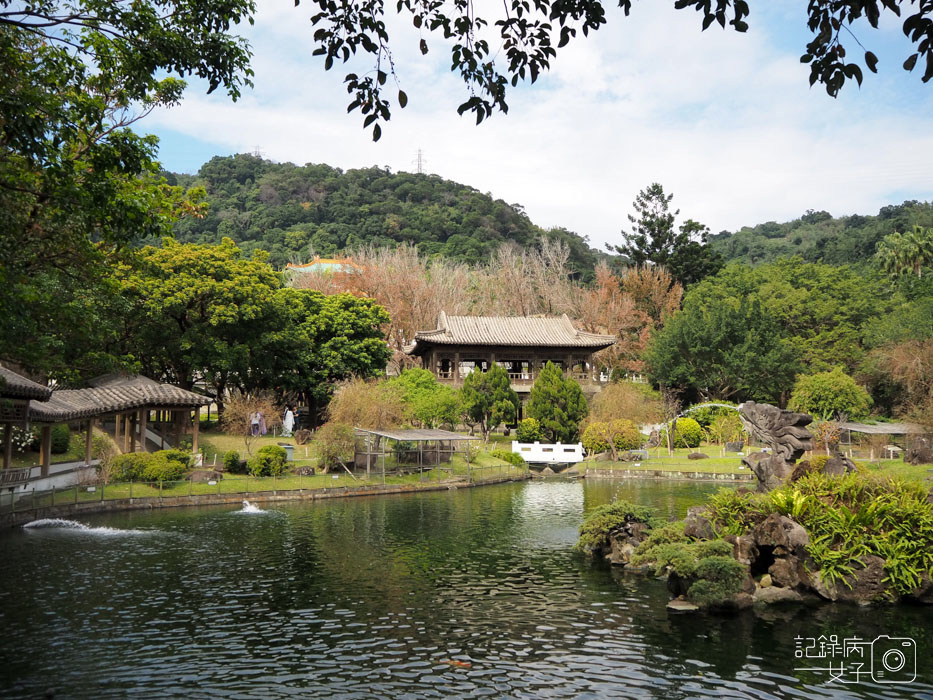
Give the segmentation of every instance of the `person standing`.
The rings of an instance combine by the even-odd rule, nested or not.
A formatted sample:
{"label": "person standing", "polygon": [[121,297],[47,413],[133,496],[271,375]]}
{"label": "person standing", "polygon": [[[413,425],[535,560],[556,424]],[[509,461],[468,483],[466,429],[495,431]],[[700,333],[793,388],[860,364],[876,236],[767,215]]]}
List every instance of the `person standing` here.
{"label": "person standing", "polygon": [[283,419],[283,428],[282,437],[291,437],[295,422],[295,415],[290,404],[286,408]]}

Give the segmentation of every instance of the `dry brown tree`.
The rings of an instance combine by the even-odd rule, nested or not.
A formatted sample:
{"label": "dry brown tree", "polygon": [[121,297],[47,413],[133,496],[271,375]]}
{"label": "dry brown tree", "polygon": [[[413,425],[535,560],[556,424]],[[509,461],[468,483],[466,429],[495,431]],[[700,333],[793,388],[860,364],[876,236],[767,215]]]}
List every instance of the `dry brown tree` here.
{"label": "dry brown tree", "polygon": [[907,405],[904,414],[933,429],[933,339],[926,340],[911,340],[886,346],[878,351],[882,365],[892,378],[904,386],[907,399]]}
{"label": "dry brown tree", "polygon": [[622,381],[609,384],[594,396],[587,422],[607,422],[622,418],[630,420],[638,426],[659,423],[664,417],[664,406],[662,400],[652,393],[646,385],[642,386],[629,382]]}
{"label": "dry brown tree", "polygon": [[252,455],[251,449],[254,441],[257,436],[253,435],[252,424],[252,417],[258,413],[262,415],[266,428],[270,432],[282,424],[282,411],[276,402],[273,394],[266,392],[260,392],[249,394],[237,391],[231,393],[227,398],[221,424],[226,432],[242,436],[248,455]]}
{"label": "dry brown tree", "polygon": [[337,389],[327,408],[327,417],[329,422],[361,428],[378,429],[394,428],[403,425],[408,418],[405,406],[402,399],[400,387],[381,380],[366,380],[355,378],[342,383]]}

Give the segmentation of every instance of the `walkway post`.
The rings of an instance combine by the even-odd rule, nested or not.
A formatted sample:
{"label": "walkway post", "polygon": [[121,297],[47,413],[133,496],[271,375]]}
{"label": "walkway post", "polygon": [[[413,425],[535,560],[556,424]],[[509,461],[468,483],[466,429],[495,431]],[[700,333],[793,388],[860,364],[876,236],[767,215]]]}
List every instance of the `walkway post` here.
{"label": "walkway post", "polygon": [[200,407],[195,408],[192,432],[192,453],[196,455],[198,452],[198,438],[199,434],[200,412]]}
{"label": "walkway post", "polygon": [[142,452],[147,452],[147,439],[146,435],[148,428],[148,415],[149,411],[148,407],[144,407],[139,410],[139,418],[138,422],[139,426],[139,437],[141,449]]}
{"label": "walkway post", "polygon": [[88,418],[86,429],[85,452],[85,466],[90,466],[90,464],[92,453],[92,434],[95,418]]}
{"label": "walkway post", "polygon": [[40,462],[41,466],[40,475],[43,477],[48,477],[51,460],[51,425],[46,424],[41,427],[41,443],[40,450],[41,460]]}

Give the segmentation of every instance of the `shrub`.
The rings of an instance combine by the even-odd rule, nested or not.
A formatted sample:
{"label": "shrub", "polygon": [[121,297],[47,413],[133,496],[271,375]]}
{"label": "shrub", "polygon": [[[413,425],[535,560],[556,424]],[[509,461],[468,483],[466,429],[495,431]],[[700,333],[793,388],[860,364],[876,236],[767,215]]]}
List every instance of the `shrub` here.
{"label": "shrub", "polygon": [[814,455],[810,460],[810,464],[811,466],[810,471],[815,472],[821,472],[824,467],[826,463],[830,458],[828,455]]}
{"label": "shrub", "polygon": [[685,580],[687,595],[693,602],[702,605],[712,605],[721,604],[739,591],[747,573],[746,568],[732,557],[732,545],[722,540],[707,540],[691,541],[684,533],[684,522],[675,522],[653,530],[647,539],[639,546],[631,560],[634,565],[654,565],[656,575],[668,573]]}
{"label": "shrub", "polygon": [[248,460],[247,465],[250,474],[256,477],[271,476],[278,476],[282,474],[286,471],[287,458],[287,452],[284,448],[277,445],[268,445],[259,449],[256,454]]}
{"label": "shrub", "polygon": [[355,435],[352,426],[331,421],[318,428],[315,441],[317,445],[322,469],[326,473],[333,467],[350,462],[354,459],[355,443]]}
{"label": "shrub", "polygon": [[610,504],[597,507],[586,516],[580,528],[580,536],[574,548],[587,554],[592,555],[609,546],[609,535],[615,529],[631,522],[640,522],[648,524],[650,528],[659,524],[653,509],[622,500],[617,500]]}
{"label": "shrub", "polygon": [[[694,448],[699,446],[704,436],[703,431],[697,421],[691,418],[677,418],[674,439],[674,448],[681,447]],[[667,445],[667,427],[661,433],[661,445]]]}
{"label": "shrub", "polygon": [[524,466],[525,461],[521,455],[504,449],[498,449],[491,452],[491,456],[502,460],[516,466]]}
{"label": "shrub", "polygon": [[635,449],[641,446],[643,439],[634,423],[626,419],[617,419],[607,422],[594,422],[588,425],[581,440],[584,447],[588,453],[592,454],[608,450],[613,444],[615,448],[612,452]]}
{"label": "shrub", "polygon": [[230,473],[241,473],[241,465],[243,464],[240,458],[239,452],[235,450],[229,450],[223,456],[223,462],[224,470]]}
{"label": "shrub", "polygon": [[543,440],[543,434],[540,423],[536,418],[525,418],[518,423],[516,431],[516,437],[519,442],[531,443]]}
{"label": "shrub", "polygon": [[98,479],[105,484],[110,483],[114,478],[112,471],[112,464],[115,457],[120,454],[117,445],[110,436],[100,430],[95,428],[92,435],[92,457],[98,460],[96,467]]}
{"label": "shrub", "polygon": [[11,440],[15,451],[19,453],[23,453],[29,450],[34,450],[38,449],[39,443],[39,433],[36,429],[25,430],[13,425],[11,435]]}
{"label": "shrub", "polygon": [[[721,406],[713,406],[702,403],[688,409],[689,417],[696,421],[703,428],[708,428],[718,417],[725,416],[737,416],[737,411],[733,409],[725,408]],[[727,401],[717,401],[717,403],[725,404],[735,406],[734,403]]]}
{"label": "shrub", "polygon": [[70,445],[70,430],[67,424],[55,424],[51,430],[51,452],[54,454],[62,454],[68,452]]}
{"label": "shrub", "polygon": [[694,569],[694,576],[697,580],[689,587],[687,595],[695,603],[702,605],[714,605],[723,603],[741,590],[742,584],[747,575],[747,568],[731,557],[731,546],[726,543],[730,551],[728,555],[722,555],[710,556],[699,559]]}
{"label": "shrub", "polygon": [[118,455],[111,460],[111,464],[110,471],[112,480],[116,482],[122,482],[139,481],[143,479],[143,474],[152,457],[147,453],[127,453]]}
{"label": "shrub", "polygon": [[152,453],[155,455],[163,455],[169,460],[183,464],[186,468],[190,465],[191,459],[191,453],[187,451],[179,449],[167,449]]}
{"label": "shrub", "polygon": [[831,420],[843,413],[854,421],[867,417],[873,401],[869,393],[839,367],[835,367],[832,371],[800,376],[796,380],[788,406],[791,410],[804,412],[823,420]]}
{"label": "shrub", "polygon": [[142,472],[142,477],[144,481],[154,482],[175,481],[181,480],[184,476],[188,466],[187,454],[184,454],[184,461],[180,461],[169,454],[178,451],[166,450],[151,454]]}

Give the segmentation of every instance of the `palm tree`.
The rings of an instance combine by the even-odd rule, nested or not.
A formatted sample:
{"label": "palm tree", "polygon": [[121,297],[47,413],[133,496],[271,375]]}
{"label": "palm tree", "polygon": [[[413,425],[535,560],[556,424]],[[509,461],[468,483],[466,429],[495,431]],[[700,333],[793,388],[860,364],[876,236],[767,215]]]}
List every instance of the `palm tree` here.
{"label": "palm tree", "polygon": [[904,233],[895,232],[887,236],[878,244],[875,256],[882,270],[894,277],[909,272],[922,278],[922,267],[933,264],[933,229],[914,225],[912,231]]}

